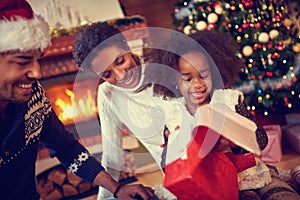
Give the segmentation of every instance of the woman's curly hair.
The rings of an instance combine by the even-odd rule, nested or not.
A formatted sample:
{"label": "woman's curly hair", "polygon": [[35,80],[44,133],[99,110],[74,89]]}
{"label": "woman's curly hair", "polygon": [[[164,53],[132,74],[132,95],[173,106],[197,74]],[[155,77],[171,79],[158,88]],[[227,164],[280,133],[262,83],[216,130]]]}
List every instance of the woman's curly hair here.
{"label": "woman's curly hair", "polygon": [[[129,50],[129,48],[124,37],[118,29],[111,25],[106,22],[96,22],[92,24],[82,27],[77,33],[73,46],[73,54],[76,64],[80,67],[85,67],[89,68],[92,60],[96,57],[98,51],[106,47],[110,46],[115,45],[125,50]],[[113,41],[108,39],[118,34],[118,36],[113,38]]]}

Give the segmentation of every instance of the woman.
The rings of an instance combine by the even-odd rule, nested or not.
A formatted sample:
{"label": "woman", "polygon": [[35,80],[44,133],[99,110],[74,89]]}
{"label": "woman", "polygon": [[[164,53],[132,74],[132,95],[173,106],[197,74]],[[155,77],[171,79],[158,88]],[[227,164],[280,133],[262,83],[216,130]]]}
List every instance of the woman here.
{"label": "woman", "polygon": [[[145,79],[145,66],[139,58],[131,53],[124,37],[116,28],[104,22],[97,22],[80,30],[74,44],[74,55],[76,63],[83,70],[91,72],[99,78],[100,83],[97,94],[98,98],[97,103],[101,125],[103,153],[102,158],[102,164],[107,170],[111,176],[118,180],[119,172],[122,162],[122,156],[123,152],[122,145],[122,133],[125,127],[129,129],[149,151],[158,164],[161,160],[162,149],[161,146],[164,142],[163,132],[165,124],[175,128],[174,124],[181,120],[181,115],[182,111],[177,99],[166,101],[161,97],[154,97],[152,83]],[[99,199],[111,196],[111,193],[101,188],[99,192]],[[166,113],[178,113],[175,115]]]}

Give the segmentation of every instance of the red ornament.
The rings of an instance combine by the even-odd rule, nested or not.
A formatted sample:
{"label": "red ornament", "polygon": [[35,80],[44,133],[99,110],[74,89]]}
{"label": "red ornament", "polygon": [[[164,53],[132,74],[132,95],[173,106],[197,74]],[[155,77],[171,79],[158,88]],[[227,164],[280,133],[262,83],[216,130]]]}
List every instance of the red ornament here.
{"label": "red ornament", "polygon": [[246,29],[250,27],[250,24],[248,23],[243,23],[242,26],[243,29]]}
{"label": "red ornament", "polygon": [[258,22],[255,24],[255,28],[260,28],[261,24],[262,23]]}
{"label": "red ornament", "polygon": [[282,83],[278,83],[276,86],[277,89],[280,89],[282,87]]}
{"label": "red ornament", "polygon": [[272,75],[273,77],[273,72],[266,72],[266,75],[271,77]]}
{"label": "red ornament", "polygon": [[298,80],[297,77],[293,77],[293,79],[292,79],[295,84]]}
{"label": "red ornament", "polygon": [[203,6],[199,6],[198,8],[199,10],[203,10],[204,9]]}
{"label": "red ornament", "polygon": [[281,51],[285,48],[284,47],[282,43],[281,45],[280,43],[276,46],[276,50],[277,49]]}
{"label": "red ornament", "polygon": [[249,9],[253,7],[254,3],[253,0],[242,0],[242,4],[243,4],[245,8]]}
{"label": "red ornament", "polygon": [[250,76],[251,80],[254,80],[256,78],[254,77],[256,76],[252,75]]}
{"label": "red ornament", "polygon": [[279,14],[275,16],[276,20],[280,21],[283,17],[283,15],[281,14]]}
{"label": "red ornament", "polygon": [[213,8],[218,7],[216,6],[221,6],[221,3],[219,2],[216,2],[212,3]]}
{"label": "red ornament", "polygon": [[[274,21],[275,23],[276,19],[274,17],[271,19],[273,23]],[[275,25],[274,24],[274,26],[275,26]]]}

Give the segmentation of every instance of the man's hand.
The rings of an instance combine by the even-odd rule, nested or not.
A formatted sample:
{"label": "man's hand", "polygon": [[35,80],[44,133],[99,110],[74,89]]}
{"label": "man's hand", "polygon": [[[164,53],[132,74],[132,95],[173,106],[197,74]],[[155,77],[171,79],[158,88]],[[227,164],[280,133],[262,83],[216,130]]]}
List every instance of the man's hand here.
{"label": "man's hand", "polygon": [[118,190],[114,192],[114,196],[118,198],[120,200],[132,200],[136,199],[141,200],[152,200],[154,195],[154,191],[152,188],[148,187],[144,187],[143,185],[139,184],[136,184],[132,185],[122,185],[121,187],[117,187]]}
{"label": "man's hand", "polygon": [[112,193],[115,194],[113,195],[119,199],[117,200],[152,200],[154,196],[154,191],[152,188],[148,187],[144,187],[144,186],[140,184],[126,185],[121,185],[112,178],[107,172],[103,170],[95,177],[94,182],[96,184],[107,189]]}

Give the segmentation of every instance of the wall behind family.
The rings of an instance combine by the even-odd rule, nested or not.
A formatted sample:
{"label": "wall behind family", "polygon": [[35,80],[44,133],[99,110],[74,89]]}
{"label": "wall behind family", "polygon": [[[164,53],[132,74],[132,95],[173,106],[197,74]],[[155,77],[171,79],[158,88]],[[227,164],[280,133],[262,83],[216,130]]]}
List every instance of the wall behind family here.
{"label": "wall behind family", "polygon": [[120,4],[118,0],[82,0],[35,0],[28,0],[32,7],[35,12],[41,14],[47,21],[51,27],[58,28],[64,28],[66,29],[78,26],[80,22],[89,21],[93,22],[96,21],[102,21],[117,18],[121,18],[125,16],[121,8]]}

